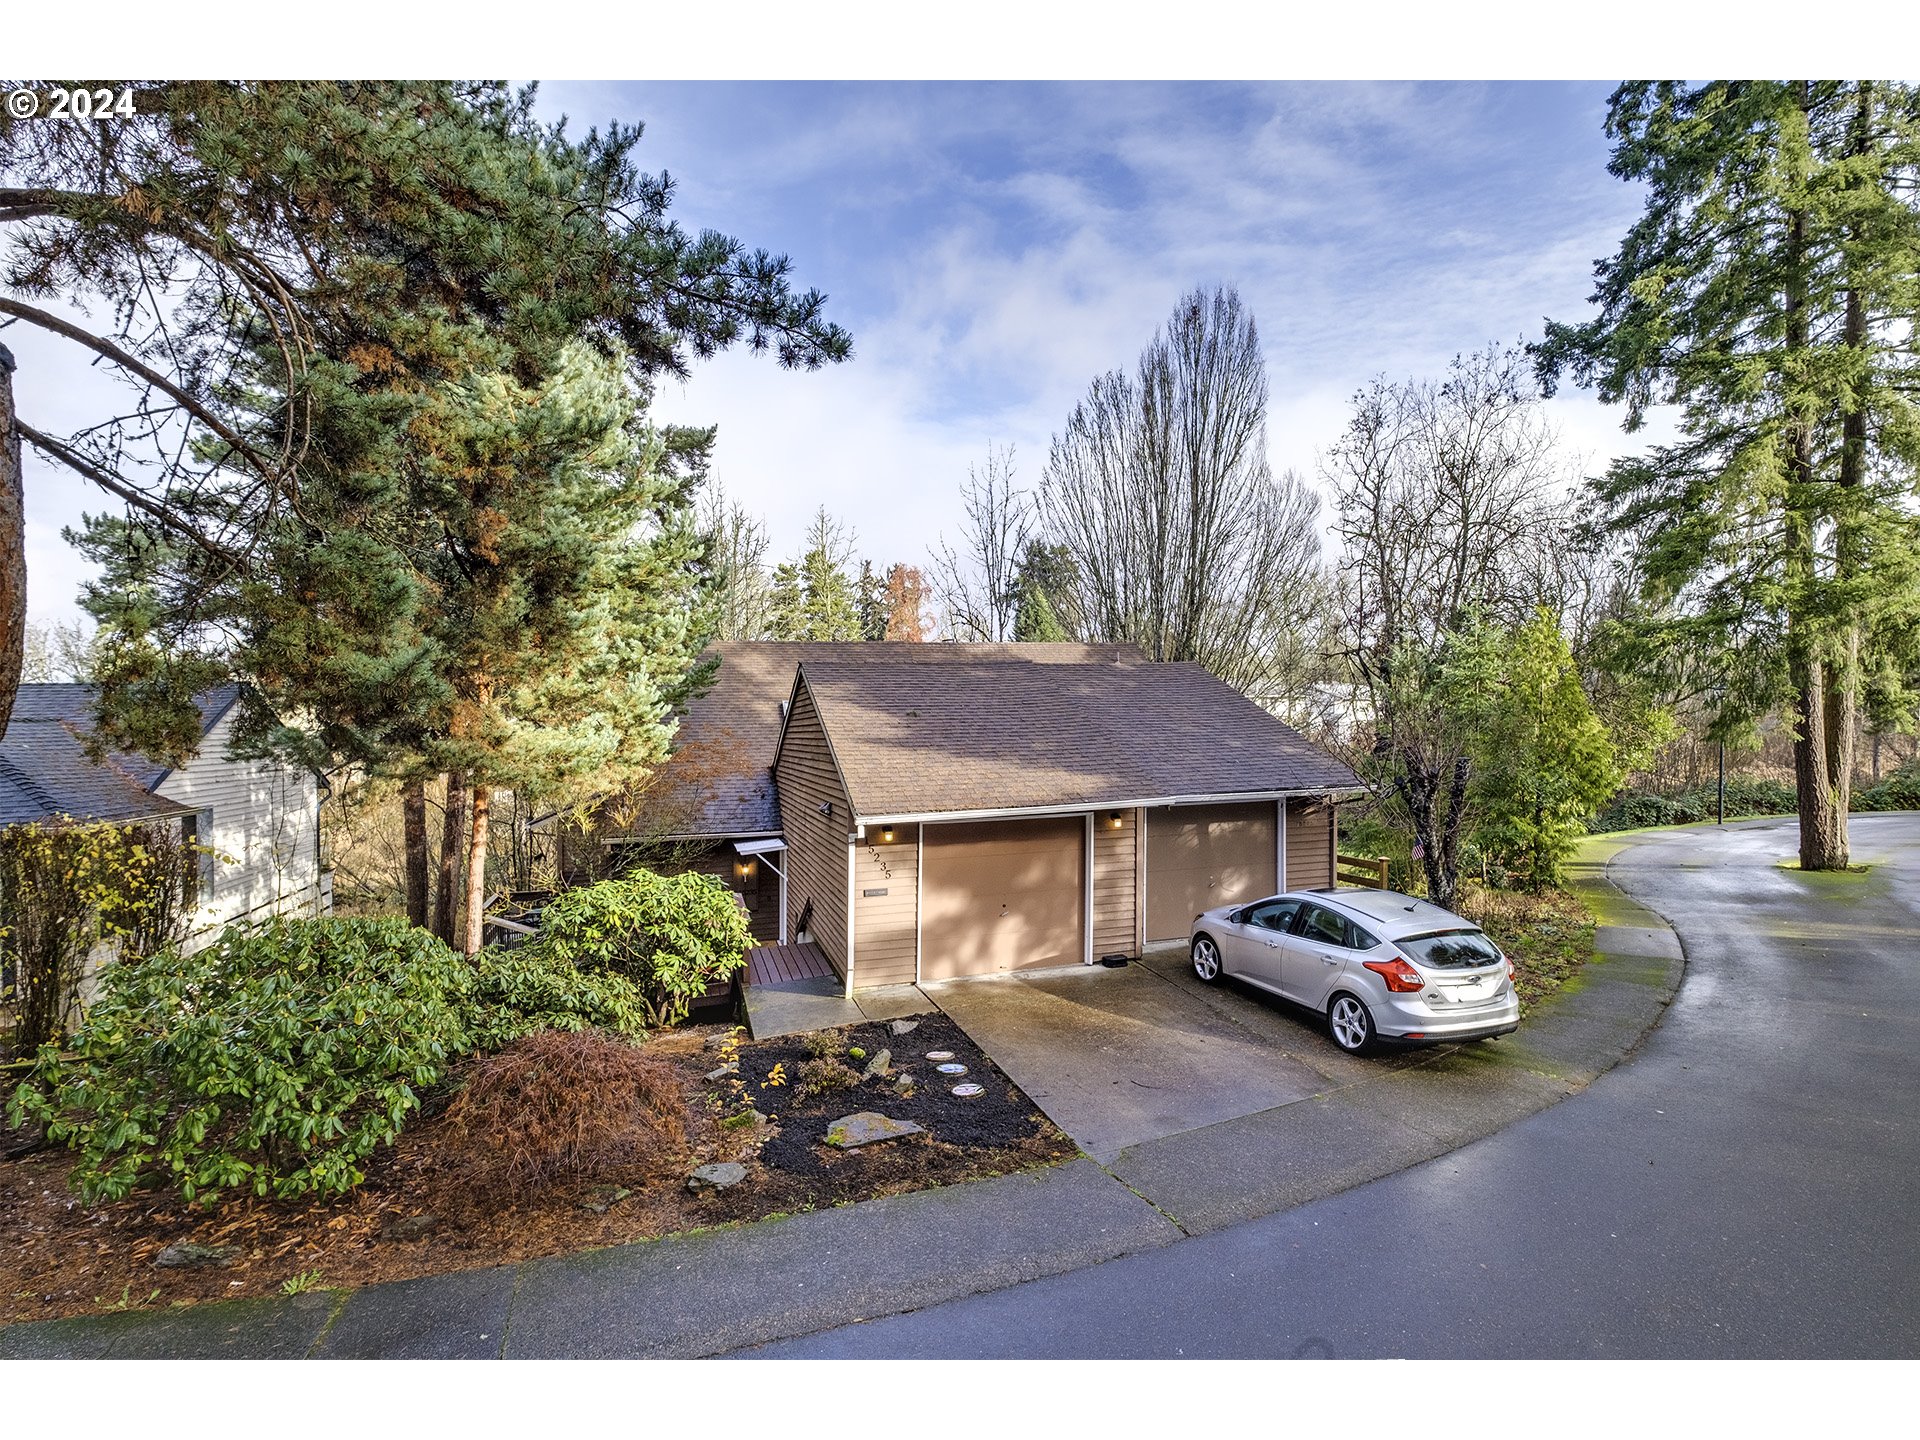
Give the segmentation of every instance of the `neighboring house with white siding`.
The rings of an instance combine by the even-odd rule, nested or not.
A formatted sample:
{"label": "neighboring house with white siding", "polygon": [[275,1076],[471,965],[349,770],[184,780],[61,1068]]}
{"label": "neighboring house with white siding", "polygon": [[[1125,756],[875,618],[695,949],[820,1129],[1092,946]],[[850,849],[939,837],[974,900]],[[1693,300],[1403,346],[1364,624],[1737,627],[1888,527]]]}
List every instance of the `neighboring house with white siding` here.
{"label": "neighboring house with white siding", "polygon": [[276,914],[318,915],[331,911],[330,877],[322,870],[319,837],[319,781],[314,774],[270,761],[236,759],[228,753],[241,690],[230,684],[196,698],[204,733],[195,754],[177,768],[115,752],[94,763],[83,753],[93,705],[92,687],[79,684],[23,684],[0,749],[0,827],[61,817],[118,823],[176,820],[190,839],[216,853],[203,861],[198,902],[187,944],[193,948],[208,942],[230,923],[264,919]]}

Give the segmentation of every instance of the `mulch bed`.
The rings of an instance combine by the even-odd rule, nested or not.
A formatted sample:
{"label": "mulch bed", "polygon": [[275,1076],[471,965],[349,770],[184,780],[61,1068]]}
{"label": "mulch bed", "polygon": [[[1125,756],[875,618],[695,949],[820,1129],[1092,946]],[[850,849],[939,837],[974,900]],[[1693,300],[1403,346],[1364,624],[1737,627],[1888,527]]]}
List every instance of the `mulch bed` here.
{"label": "mulch bed", "polygon": [[[347,1287],[509,1263],[902,1192],[1057,1162],[1077,1151],[945,1016],[929,1015],[904,1037],[877,1023],[830,1033],[833,1065],[850,1048],[892,1051],[891,1073],[813,1095],[798,1094],[801,1067],[819,1059],[803,1037],[744,1043],[738,1047],[739,1078],[710,1082],[703,1077],[720,1065],[725,1027],[689,1027],[651,1039],[648,1050],[679,1068],[688,1104],[686,1144],[590,1182],[559,1183],[483,1210],[449,1178],[459,1157],[440,1112],[456,1086],[443,1086],[392,1149],[375,1156],[358,1190],[334,1201],[229,1200],[209,1212],[190,1209],[171,1193],[148,1192],[88,1211],[68,1189],[69,1154],[47,1149],[0,1163],[0,1323],[279,1293],[288,1282]],[[831,1120],[865,1109],[920,1124],[926,1132],[845,1152],[820,1144]],[[153,1261],[163,1248],[181,1242],[239,1247],[230,1265],[160,1270]],[[694,1194],[685,1185],[693,1166],[728,1159],[746,1163],[749,1178],[725,1192]],[[923,1054],[946,1049],[970,1069],[965,1077],[940,1077]],[[982,1084],[984,1095],[960,1100],[949,1092],[961,1080]],[[919,1082],[909,1097],[894,1086],[903,1070]],[[738,1123],[751,1107],[769,1121]],[[26,1138],[6,1133],[0,1154]],[[768,1084],[780,1065],[786,1083]]]}

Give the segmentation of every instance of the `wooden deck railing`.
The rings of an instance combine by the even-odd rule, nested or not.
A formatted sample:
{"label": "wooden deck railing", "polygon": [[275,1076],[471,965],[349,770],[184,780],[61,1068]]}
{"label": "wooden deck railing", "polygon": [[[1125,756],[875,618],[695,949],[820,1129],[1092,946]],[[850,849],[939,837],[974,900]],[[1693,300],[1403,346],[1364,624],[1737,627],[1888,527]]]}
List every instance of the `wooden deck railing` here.
{"label": "wooden deck railing", "polygon": [[1389,862],[1384,858],[1367,857],[1336,853],[1336,883],[1383,890],[1389,888],[1388,869]]}

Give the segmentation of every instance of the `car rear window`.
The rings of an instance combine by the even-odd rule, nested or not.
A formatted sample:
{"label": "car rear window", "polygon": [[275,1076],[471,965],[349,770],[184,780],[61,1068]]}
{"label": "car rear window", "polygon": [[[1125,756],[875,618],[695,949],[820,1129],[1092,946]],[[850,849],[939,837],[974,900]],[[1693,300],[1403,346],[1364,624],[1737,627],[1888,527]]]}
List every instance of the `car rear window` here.
{"label": "car rear window", "polygon": [[1400,939],[1396,944],[1420,964],[1437,969],[1478,967],[1499,962],[1502,954],[1487,935],[1477,930],[1454,930]]}

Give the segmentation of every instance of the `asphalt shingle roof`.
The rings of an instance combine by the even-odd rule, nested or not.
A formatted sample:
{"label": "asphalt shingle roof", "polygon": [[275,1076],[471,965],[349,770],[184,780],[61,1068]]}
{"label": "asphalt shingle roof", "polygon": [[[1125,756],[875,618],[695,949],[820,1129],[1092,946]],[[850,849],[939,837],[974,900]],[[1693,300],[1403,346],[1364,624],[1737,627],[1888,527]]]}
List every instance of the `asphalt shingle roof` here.
{"label": "asphalt shingle roof", "polygon": [[1097,662],[1108,668],[1145,663],[1144,656],[1133,646],[1068,643],[999,645],[887,642],[722,642],[708,652],[721,660],[712,688],[689,704],[676,735],[676,750],[645,798],[646,817],[637,828],[657,834],[733,836],[780,833],[782,827],[771,772],[782,726],[781,706],[790,696],[799,663],[848,663],[863,669],[975,664],[988,660],[1026,667]]}
{"label": "asphalt shingle roof", "polygon": [[874,816],[1106,804],[1180,797],[1349,789],[1358,783],[1352,771],[1197,664],[1022,665],[997,662],[876,667],[807,658],[801,667],[843,772],[856,814]]}
{"label": "asphalt shingle roof", "polygon": [[[82,742],[91,727],[92,688],[78,683],[22,684],[0,750],[0,826],[44,820],[60,814],[82,819],[118,821],[181,813],[187,808],[150,792],[166,778],[170,768],[141,756],[113,753],[98,764],[87,759]],[[225,686],[195,698],[206,733],[238,696],[238,687]]]}

